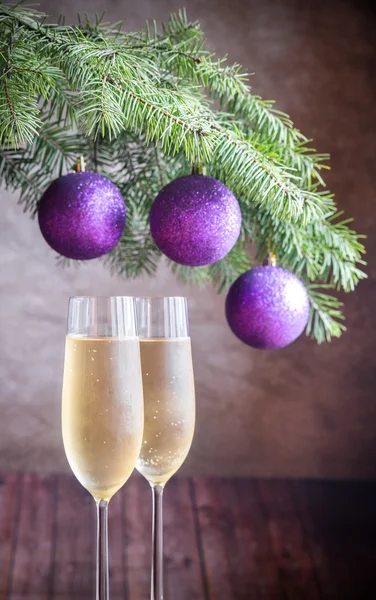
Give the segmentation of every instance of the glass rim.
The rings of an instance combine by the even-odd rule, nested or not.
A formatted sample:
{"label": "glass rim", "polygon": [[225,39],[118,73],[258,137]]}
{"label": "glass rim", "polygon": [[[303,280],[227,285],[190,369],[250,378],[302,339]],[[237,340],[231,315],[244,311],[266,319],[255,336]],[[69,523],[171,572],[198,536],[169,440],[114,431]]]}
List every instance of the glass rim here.
{"label": "glass rim", "polygon": [[136,297],[129,295],[117,295],[113,296],[95,295],[79,295],[77,296],[69,296],[69,300],[84,299],[98,299],[100,300],[105,299],[105,300],[122,298],[127,299],[132,299]]}
{"label": "glass rim", "polygon": [[157,300],[166,299],[187,300],[187,297],[183,296],[171,296],[153,295],[149,296],[139,295],[112,295],[108,296],[102,295],[78,295],[76,296],[69,296],[69,300],[84,299],[110,299],[125,298],[147,300],[153,300],[153,299]]}
{"label": "glass rim", "polygon": [[164,299],[183,300],[187,300],[187,297],[183,296],[165,296],[157,295],[154,295],[150,296],[133,296],[133,298],[143,300],[159,300]]}

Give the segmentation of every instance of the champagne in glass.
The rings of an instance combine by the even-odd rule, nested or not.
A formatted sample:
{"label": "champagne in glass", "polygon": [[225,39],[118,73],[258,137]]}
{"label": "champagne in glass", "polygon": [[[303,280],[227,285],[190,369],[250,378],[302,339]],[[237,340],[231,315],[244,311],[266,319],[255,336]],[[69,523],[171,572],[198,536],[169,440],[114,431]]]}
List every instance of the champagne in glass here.
{"label": "champagne in glass", "polygon": [[188,331],[188,318],[185,298],[136,298],[136,304],[140,344],[145,416],[143,442],[136,468],[145,477],[152,487],[153,499],[153,539],[151,600],[163,600],[163,566],[162,497],[164,486],[183,463],[189,451],[193,437],[195,421],[195,397],[190,338]]}
{"label": "champagne in glass", "polygon": [[164,485],[183,463],[189,451],[193,437],[195,421],[194,385],[191,359],[191,346],[189,337],[175,339],[140,339],[142,373],[145,402],[145,413],[143,442],[139,459],[136,466],[140,473],[153,485]]}
{"label": "champagne in glass", "polygon": [[141,409],[140,402],[133,402],[140,394],[139,369],[139,344],[137,339],[85,338],[67,337],[66,344],[65,371],[63,393],[63,435],[66,454],[73,472],[81,483],[96,499],[109,501],[113,494],[126,482],[133,470],[138,457],[140,445],[140,428]]}
{"label": "champagne in glass", "polygon": [[97,578],[96,600],[108,600],[107,508],[110,499],[128,479],[135,466],[141,448],[144,415],[139,343],[136,333],[134,306],[133,299],[124,297],[102,298],[70,298],[68,317],[68,333],[66,341],[62,409],[63,440],[67,457],[72,470],[79,481],[93,496],[97,505],[98,527]]}

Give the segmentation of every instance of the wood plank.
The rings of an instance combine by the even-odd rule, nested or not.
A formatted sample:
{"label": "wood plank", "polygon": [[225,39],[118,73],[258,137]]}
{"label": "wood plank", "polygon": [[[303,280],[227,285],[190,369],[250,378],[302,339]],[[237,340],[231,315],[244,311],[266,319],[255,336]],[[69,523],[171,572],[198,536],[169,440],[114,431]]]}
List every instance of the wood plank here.
{"label": "wood plank", "polygon": [[52,596],[54,600],[73,599],[92,600],[95,594],[95,547],[96,541],[95,530],[96,526],[95,505],[93,498],[80,484],[73,476],[60,476],[58,484],[56,530],[56,544],[53,569]]}
{"label": "wood plank", "polygon": [[320,600],[321,596],[320,588],[316,579],[315,565],[310,555],[304,539],[304,531],[296,513],[294,503],[289,488],[284,480],[258,480],[257,485],[261,500],[267,512],[268,518],[268,530],[272,543],[273,552],[277,562],[281,589],[288,600]]}
{"label": "wood plank", "polygon": [[[209,595],[212,600],[225,600],[231,598],[238,600],[279,600],[277,571],[269,560],[272,556],[268,543],[266,529],[258,529],[262,523],[262,514],[250,482],[237,483],[227,479],[211,480],[195,479],[196,497]],[[255,527],[255,517],[259,524]]]}
{"label": "wood plank", "polygon": [[[298,487],[302,488],[300,497],[304,494],[306,506],[312,521],[313,532],[327,558],[328,565],[336,585],[337,595],[333,597],[343,600],[368,600],[375,595],[374,568],[376,561],[376,483],[332,482],[301,482]],[[322,568],[319,575],[322,576]]]}
{"label": "wood plank", "polygon": [[[164,516],[165,596],[172,599],[177,597],[181,600],[194,600],[203,597],[203,591],[193,512],[190,497],[188,480],[174,477],[167,483],[164,495]],[[152,497],[150,487],[143,478],[135,474],[124,487],[125,509],[125,531],[126,543],[125,548],[127,573],[128,597],[137,599],[146,598],[150,595],[151,537]]]}
{"label": "wood plank", "polygon": [[126,578],[125,583],[128,591],[127,597],[136,600],[147,599],[150,595],[150,568],[151,546],[151,505],[152,500],[150,486],[143,477],[135,473],[125,485],[123,489],[124,497],[125,527],[125,574]]}
{"label": "wood plank", "polygon": [[49,600],[51,595],[52,552],[54,545],[53,533],[55,516],[54,511],[54,500],[56,492],[56,476],[40,476],[25,474],[23,485],[22,503],[19,518],[19,526],[15,554],[15,558],[11,580],[9,596],[12,600],[19,600],[24,597],[30,600]]}
{"label": "wood plank", "polygon": [[[333,572],[332,565],[328,555],[325,540],[320,533],[318,536],[317,526],[315,523],[315,515],[312,515],[311,496],[311,483],[315,488],[319,482],[313,482],[309,483],[301,481],[292,481],[290,485],[298,515],[304,531],[305,540],[314,564],[315,565],[316,577],[321,590],[322,597],[329,600],[341,600],[341,596],[338,589],[338,584]],[[314,508],[314,512],[321,512],[320,503]]]}
{"label": "wood plank", "polygon": [[239,560],[245,570],[249,570],[252,583],[252,593],[249,598],[263,600],[281,600],[281,589],[280,585],[278,563],[273,552],[272,542],[268,530],[268,514],[259,496],[256,481],[251,479],[238,479],[234,483],[237,494],[237,500],[234,509],[238,514],[238,535],[240,542],[240,553]]}
{"label": "wood plank", "polygon": [[237,550],[235,546],[234,531],[235,524],[231,501],[227,505],[228,495],[228,483],[223,480],[202,480],[195,479],[194,482],[197,508],[201,534],[203,551],[203,556],[208,592],[211,600],[223,600],[235,597],[231,579],[231,557],[236,556]]}
{"label": "wood plank", "polygon": [[164,547],[165,569],[165,596],[170,599],[179,598],[179,600],[200,600],[205,597],[196,532],[193,507],[191,501],[190,482],[175,475],[166,485],[164,493]]}
{"label": "wood plank", "polygon": [[[166,598],[184,600],[361,600],[369,600],[374,594],[374,567],[376,560],[376,483],[207,479],[187,480],[175,476],[165,489],[165,580]],[[6,475],[0,484],[0,600],[93,600],[95,579],[95,504],[91,497],[72,476],[62,476]],[[113,499],[109,509],[110,587],[112,600],[147,599],[150,593],[151,495],[147,482],[136,474]]]}
{"label": "wood plank", "polygon": [[10,582],[10,578],[16,543],[19,518],[19,513],[21,504],[22,484],[22,477],[17,474],[8,474],[0,478],[0,600],[6,600],[8,596],[8,589]]}

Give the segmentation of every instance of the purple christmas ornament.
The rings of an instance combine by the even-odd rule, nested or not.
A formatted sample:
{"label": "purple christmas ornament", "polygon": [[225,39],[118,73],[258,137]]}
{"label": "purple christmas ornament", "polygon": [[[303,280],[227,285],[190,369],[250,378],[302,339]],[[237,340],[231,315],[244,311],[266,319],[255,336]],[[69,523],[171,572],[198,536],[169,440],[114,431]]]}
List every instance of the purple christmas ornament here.
{"label": "purple christmas ornament", "polygon": [[63,176],[53,181],[44,193],[39,203],[38,212],[39,225],[43,236],[49,245],[60,254],[68,258],[79,260],[93,259],[108,253],[119,241],[124,231],[126,219],[126,212],[124,200],[117,187],[106,178],[96,173],[88,171],[81,171]]}
{"label": "purple christmas ornament", "polygon": [[305,286],[293,273],[279,267],[267,266],[258,266],[243,274],[234,282],[229,291],[226,300],[226,315],[229,326],[235,335],[245,343],[259,349],[272,349],[281,348],[291,343],[299,337],[305,328],[309,318],[309,298]]}
{"label": "purple christmas ornament", "polygon": [[196,174],[178,178],[167,185],[159,192],[152,206],[150,214],[150,225],[152,237],[159,248],[166,256],[178,263],[189,266],[201,266],[211,264],[225,257],[235,244],[240,233],[241,219],[240,207],[237,200],[230,190],[221,182],[211,177]]}

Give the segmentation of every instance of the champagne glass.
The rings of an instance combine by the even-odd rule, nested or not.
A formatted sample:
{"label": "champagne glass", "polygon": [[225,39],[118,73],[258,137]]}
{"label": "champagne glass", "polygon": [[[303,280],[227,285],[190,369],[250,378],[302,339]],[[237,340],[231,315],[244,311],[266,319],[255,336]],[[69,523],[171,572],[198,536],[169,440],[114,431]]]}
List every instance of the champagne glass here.
{"label": "champagne glass", "polygon": [[152,557],[151,600],[163,600],[163,491],[166,483],[183,463],[189,451],[193,437],[195,420],[195,401],[194,384],[186,299],[181,297],[135,298],[140,342],[141,362],[144,397],[144,410],[145,414],[143,443],[136,467],[151,485],[153,502]]}
{"label": "champagne glass", "polygon": [[108,549],[108,505],[111,498],[123,485],[132,473],[139,455],[142,441],[144,415],[139,343],[137,336],[134,300],[129,297],[74,297],[69,300],[62,401],[62,418],[63,440],[67,458],[73,472],[79,481],[93,496],[97,506],[97,545],[96,600],[109,600]]}

